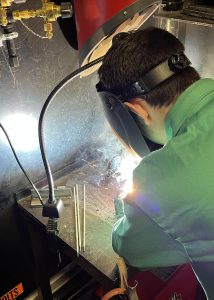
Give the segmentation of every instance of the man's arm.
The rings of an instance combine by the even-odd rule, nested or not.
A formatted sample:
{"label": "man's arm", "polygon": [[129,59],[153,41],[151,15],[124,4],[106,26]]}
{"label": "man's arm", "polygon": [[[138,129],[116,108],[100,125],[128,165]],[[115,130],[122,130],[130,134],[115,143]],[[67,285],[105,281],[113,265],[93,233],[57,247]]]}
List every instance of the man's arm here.
{"label": "man's arm", "polygon": [[130,201],[129,196],[124,201],[124,215],[118,219],[113,228],[112,237],[112,243],[114,251],[124,258],[127,264],[137,268],[146,268],[163,267],[179,265],[188,262],[183,246],[178,242],[174,240],[168,235],[148,216],[136,205]]}

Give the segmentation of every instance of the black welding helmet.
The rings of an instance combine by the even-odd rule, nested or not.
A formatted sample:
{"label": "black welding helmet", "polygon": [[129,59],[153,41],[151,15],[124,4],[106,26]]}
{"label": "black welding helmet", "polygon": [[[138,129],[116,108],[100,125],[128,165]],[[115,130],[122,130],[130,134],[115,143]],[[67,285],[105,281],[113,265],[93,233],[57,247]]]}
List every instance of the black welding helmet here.
{"label": "black welding helmet", "polygon": [[131,99],[145,95],[150,91],[172,76],[176,73],[181,72],[185,68],[191,64],[186,55],[182,53],[180,54],[172,55],[170,58],[164,61],[145,74],[136,82],[121,90],[117,89],[111,90],[106,89],[100,81],[96,86],[98,94],[99,92],[104,109],[105,114],[110,125],[116,134],[125,144],[129,148],[131,152],[136,154],[141,157],[147,155],[150,151],[148,146],[138,124],[133,116],[133,113],[129,111],[123,102],[127,102]]}

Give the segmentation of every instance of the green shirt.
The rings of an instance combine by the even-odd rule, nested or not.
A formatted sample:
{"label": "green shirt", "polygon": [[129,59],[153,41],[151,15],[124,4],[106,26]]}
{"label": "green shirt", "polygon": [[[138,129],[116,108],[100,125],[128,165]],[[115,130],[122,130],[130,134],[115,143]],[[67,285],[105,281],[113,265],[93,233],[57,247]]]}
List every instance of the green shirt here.
{"label": "green shirt", "polygon": [[[197,81],[182,93],[167,116],[165,124],[169,142],[161,149],[153,152],[144,158],[134,172],[134,193],[129,195],[124,201],[124,214],[114,225],[112,236],[113,248],[120,256],[125,258],[127,264],[140,268],[148,268],[180,265],[187,262],[191,262],[196,273],[203,285],[210,300],[214,298],[214,176],[214,79],[203,79]],[[206,272],[202,269],[205,265],[211,270]],[[203,276],[210,272],[210,276]],[[130,205],[126,200],[132,203]]]}

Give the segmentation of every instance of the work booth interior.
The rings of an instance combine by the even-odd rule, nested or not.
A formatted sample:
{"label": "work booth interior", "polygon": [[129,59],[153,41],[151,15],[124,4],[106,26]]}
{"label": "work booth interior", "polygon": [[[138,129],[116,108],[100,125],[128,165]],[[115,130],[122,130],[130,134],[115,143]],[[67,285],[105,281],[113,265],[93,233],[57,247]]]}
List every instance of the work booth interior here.
{"label": "work booth interior", "polygon": [[[5,295],[21,284],[24,288],[18,299],[39,299],[39,290],[35,292],[38,286],[49,295],[47,282],[51,277],[51,285],[57,299],[70,299],[68,295],[73,295],[71,299],[99,299],[100,287],[104,290],[111,289],[116,283],[115,265],[118,258],[111,247],[111,228],[116,219],[114,205],[114,200],[123,189],[136,163],[116,139],[104,118],[101,103],[95,89],[98,77],[96,72],[86,77],[77,77],[58,94],[48,109],[45,119],[45,142],[47,155],[53,174],[55,187],[59,196],[64,199],[64,209],[60,222],[60,232],[57,244],[61,257],[61,264],[58,263],[58,253],[54,243],[47,239],[46,229],[47,219],[42,217],[42,210],[38,198],[15,160],[4,134],[0,131],[0,213],[1,219],[0,238],[1,242],[0,253],[0,296]],[[20,161],[37,187],[43,190],[43,195],[47,198],[47,181],[39,147],[37,128],[40,112],[46,98],[60,80],[79,67],[79,52],[71,47],[58,23],[54,23],[54,35],[51,40],[43,39],[33,34],[20,23],[15,24],[20,35],[15,42],[21,65],[15,69],[9,66],[5,49],[1,46],[0,57],[0,94],[0,119],[10,137]],[[144,26],[154,26],[166,29],[176,35],[185,45],[187,55],[202,77],[212,78],[214,74],[212,61],[214,50],[214,37],[213,24],[196,23],[162,15],[152,17]],[[84,187],[86,204],[85,245],[77,254],[76,247],[74,188],[78,184],[80,207],[80,219],[83,223],[84,205]],[[33,19],[26,24],[35,32],[42,33],[42,21]],[[34,5],[30,0],[28,6]]]}

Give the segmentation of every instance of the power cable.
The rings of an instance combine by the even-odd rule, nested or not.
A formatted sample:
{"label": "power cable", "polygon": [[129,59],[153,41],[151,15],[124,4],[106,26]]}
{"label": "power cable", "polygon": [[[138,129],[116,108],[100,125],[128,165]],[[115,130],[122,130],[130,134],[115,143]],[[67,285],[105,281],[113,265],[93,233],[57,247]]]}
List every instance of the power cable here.
{"label": "power cable", "polygon": [[18,164],[25,176],[35,191],[38,196],[39,199],[42,205],[43,205],[42,197],[41,196],[38,190],[34,184],[29,177],[27,173],[21,163],[17,155],[7,132],[3,125],[0,122],[0,127],[4,133],[7,139],[11,149]]}
{"label": "power cable", "polygon": [[44,137],[44,117],[47,110],[50,104],[55,97],[62,89],[64,87],[71,81],[87,69],[99,63],[103,60],[104,56],[101,57],[95,60],[76,70],[70,74],[65,77],[52,91],[49,95],[44,104],[41,113],[40,113],[38,130],[40,149],[44,166],[46,173],[48,183],[49,191],[48,203],[52,204],[56,202],[54,190],[54,186],[53,179],[49,163],[46,156]]}

